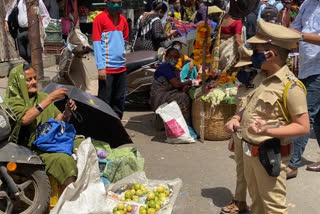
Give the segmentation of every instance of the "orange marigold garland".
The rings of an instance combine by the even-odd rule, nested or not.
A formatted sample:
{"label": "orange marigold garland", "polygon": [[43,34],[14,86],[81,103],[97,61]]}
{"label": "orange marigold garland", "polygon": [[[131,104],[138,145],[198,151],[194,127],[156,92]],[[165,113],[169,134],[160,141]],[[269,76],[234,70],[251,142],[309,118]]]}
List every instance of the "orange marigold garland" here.
{"label": "orange marigold garland", "polygon": [[[206,28],[205,23],[200,23],[197,28],[197,31],[195,43],[193,52],[194,56],[194,64],[197,65],[202,64],[203,48],[204,43],[207,32],[208,32],[208,34],[212,31],[212,27],[208,25],[207,26]],[[209,37],[207,41],[206,58],[206,63],[210,63],[211,59],[210,50],[210,41]]]}

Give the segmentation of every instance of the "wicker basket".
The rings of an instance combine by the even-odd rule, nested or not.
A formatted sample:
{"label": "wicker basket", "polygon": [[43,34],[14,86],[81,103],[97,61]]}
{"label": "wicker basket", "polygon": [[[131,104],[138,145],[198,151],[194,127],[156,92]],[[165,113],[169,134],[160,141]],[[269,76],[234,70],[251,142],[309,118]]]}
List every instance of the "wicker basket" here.
{"label": "wicker basket", "polygon": [[[211,140],[218,141],[230,139],[231,136],[232,135],[224,131],[224,126],[228,119],[229,118],[233,116],[236,110],[236,105],[226,104],[222,104],[218,105],[214,108],[211,107],[211,104],[205,102],[205,125],[204,138],[207,140]],[[192,119],[193,127],[197,134],[200,136],[200,126],[201,122],[200,109],[200,99],[195,99],[197,100],[193,100],[192,107]]]}

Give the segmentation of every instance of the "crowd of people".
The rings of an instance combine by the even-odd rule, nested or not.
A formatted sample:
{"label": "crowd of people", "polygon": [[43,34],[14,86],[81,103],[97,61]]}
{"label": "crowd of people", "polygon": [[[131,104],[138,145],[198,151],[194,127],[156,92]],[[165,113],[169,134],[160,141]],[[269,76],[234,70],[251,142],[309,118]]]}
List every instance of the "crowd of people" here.
{"label": "crowd of people", "polygon": [[[287,213],[286,198],[286,179],[296,178],[301,160],[312,129],[320,146],[320,99],[318,90],[320,86],[320,2],[316,0],[284,0],[280,1],[270,0],[260,2],[256,10],[240,19],[227,12],[221,22],[220,47],[220,70],[228,69],[238,71],[237,77],[241,84],[238,89],[236,114],[225,124],[225,130],[233,134],[230,148],[234,151],[236,163],[236,190],[233,200],[220,212],[234,214],[249,210],[246,201],[247,188],[252,200],[251,213]],[[166,24],[169,19],[196,24],[207,19],[207,6],[203,0],[187,0],[182,2],[175,0],[169,2],[160,0],[147,1],[146,12],[140,16],[132,33],[125,17],[121,15],[122,4],[121,0],[106,0],[106,9],[94,19],[92,34],[95,60],[98,71],[99,85],[98,97],[108,103],[121,119],[125,108],[126,80],[125,49],[129,42],[132,46],[132,51],[147,50],[157,51],[161,47],[166,48],[163,62],[154,73],[150,102],[153,111],[163,104],[176,100],[187,123],[191,125],[191,100],[188,93],[190,86],[199,85],[195,80],[198,72],[205,68],[193,64],[192,55],[188,56],[182,53],[183,43],[177,40],[164,47],[164,42],[178,36],[179,32],[172,25],[167,29]],[[31,66],[18,66],[13,69],[10,74],[6,100],[18,118],[11,136],[12,141],[31,147],[36,135],[36,128],[51,117],[68,122],[70,118],[70,111],[78,108],[71,99],[71,106],[62,113],[53,105],[54,101],[65,96],[67,89],[59,89],[48,95],[38,92],[36,73]],[[70,183],[76,179],[77,172],[75,161],[69,155],[56,153],[52,154],[40,153],[45,162],[47,173],[53,176],[61,186],[61,192]],[[27,26],[25,13],[19,13],[18,47],[21,55],[27,62],[31,62],[28,43],[24,42]],[[300,61],[298,78],[294,76],[287,65],[288,54],[297,48],[298,43]],[[263,163],[263,155],[272,151],[279,155],[277,163],[272,166]],[[320,161],[307,166],[307,170],[320,172]],[[47,12],[42,1],[40,1],[40,11],[45,20]],[[220,0],[219,6],[228,11],[229,5]],[[25,11],[25,1],[19,1],[18,7]]]}

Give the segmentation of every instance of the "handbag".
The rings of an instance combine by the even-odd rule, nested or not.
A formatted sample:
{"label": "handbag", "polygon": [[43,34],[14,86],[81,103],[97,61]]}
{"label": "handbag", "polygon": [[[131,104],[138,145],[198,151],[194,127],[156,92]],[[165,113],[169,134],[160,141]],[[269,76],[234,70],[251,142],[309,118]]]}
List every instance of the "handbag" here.
{"label": "handbag", "polygon": [[42,124],[38,127],[37,131],[37,135],[36,139],[33,143],[34,146],[41,151],[51,153],[65,153],[71,155],[72,153],[73,148],[74,144],[74,140],[76,133],[74,126],[63,121],[56,121],[52,118],[50,118],[49,121]]}
{"label": "handbag", "polygon": [[17,2],[13,9],[9,15],[8,18],[8,22],[9,32],[10,34],[13,38],[14,39],[18,38],[17,37],[19,25],[18,22],[18,16],[19,12],[18,8],[19,0],[17,0]]}

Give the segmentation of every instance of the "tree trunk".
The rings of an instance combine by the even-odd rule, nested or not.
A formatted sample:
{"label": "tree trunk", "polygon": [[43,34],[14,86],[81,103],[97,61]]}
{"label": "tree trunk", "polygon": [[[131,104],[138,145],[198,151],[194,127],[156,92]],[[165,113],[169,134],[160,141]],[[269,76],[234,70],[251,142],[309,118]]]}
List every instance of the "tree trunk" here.
{"label": "tree trunk", "polygon": [[43,51],[40,39],[39,20],[38,11],[39,13],[39,1],[37,0],[26,0],[27,13],[28,19],[28,24],[29,40],[31,51],[31,57],[32,65],[36,72],[39,80],[44,78],[42,54]]}

